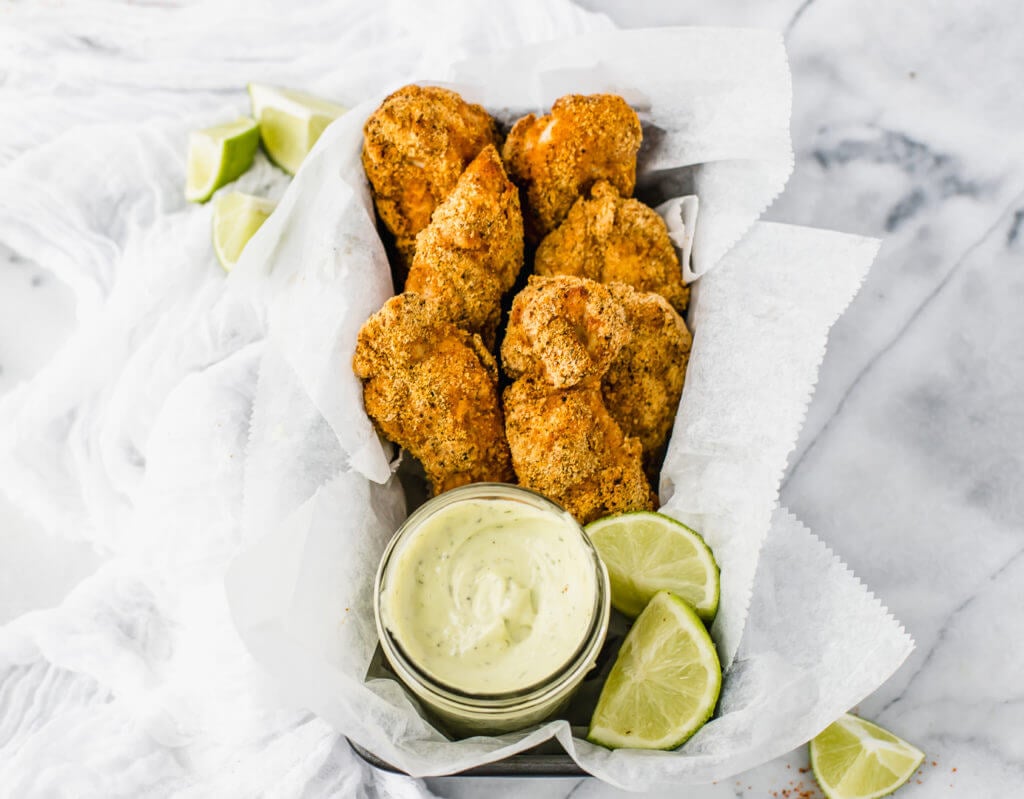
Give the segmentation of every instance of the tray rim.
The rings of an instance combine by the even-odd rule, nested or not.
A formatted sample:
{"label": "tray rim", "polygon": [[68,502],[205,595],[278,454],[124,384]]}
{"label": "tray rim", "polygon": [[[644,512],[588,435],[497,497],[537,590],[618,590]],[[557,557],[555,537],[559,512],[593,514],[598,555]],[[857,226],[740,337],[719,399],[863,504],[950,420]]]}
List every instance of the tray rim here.
{"label": "tray rim", "polygon": [[[504,759],[451,774],[437,775],[433,778],[452,777],[460,778],[473,777],[526,777],[549,778],[575,778],[592,776],[585,771],[567,754],[531,754],[531,749]],[[393,773],[409,776],[407,773],[378,757],[346,736],[346,739],[358,757],[373,767]]]}

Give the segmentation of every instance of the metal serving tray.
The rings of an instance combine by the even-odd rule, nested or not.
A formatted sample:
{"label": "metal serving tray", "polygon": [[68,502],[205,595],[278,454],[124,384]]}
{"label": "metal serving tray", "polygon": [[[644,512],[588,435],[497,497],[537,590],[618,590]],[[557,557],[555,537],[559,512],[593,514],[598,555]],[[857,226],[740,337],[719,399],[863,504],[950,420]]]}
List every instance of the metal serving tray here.
{"label": "metal serving tray", "polygon": [[[573,777],[587,776],[585,772],[563,751],[557,742],[552,740],[534,748],[501,761],[488,764],[447,776],[458,777]],[[354,750],[363,760],[377,768],[396,773],[405,773],[379,758],[353,742],[349,741]],[[585,736],[586,728],[573,727],[574,733]]]}

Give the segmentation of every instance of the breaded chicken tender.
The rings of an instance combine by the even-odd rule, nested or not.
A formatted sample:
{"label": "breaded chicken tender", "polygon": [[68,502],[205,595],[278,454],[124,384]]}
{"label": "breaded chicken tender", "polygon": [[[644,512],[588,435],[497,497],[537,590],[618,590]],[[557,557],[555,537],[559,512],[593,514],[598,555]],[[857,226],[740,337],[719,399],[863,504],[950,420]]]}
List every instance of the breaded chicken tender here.
{"label": "breaded chicken tender", "polygon": [[625,311],[631,335],[611,364],[602,381],[602,395],[606,407],[626,435],[636,437],[642,445],[648,473],[653,475],[661,459],[662,451],[672,427],[681,396],[692,340],[691,335],[682,319],[662,296],[654,293],[639,292],[622,283],[611,283],[608,288]]}
{"label": "breaded chicken tender", "polygon": [[354,371],[364,382],[364,406],[382,433],[421,461],[435,493],[476,481],[510,481],[513,476],[497,389],[497,363],[478,337],[463,331],[441,317],[435,304],[411,292],[392,297],[360,330],[353,362]]}
{"label": "breaded chicken tender", "polygon": [[583,278],[566,276],[548,277],[530,277],[527,287],[514,298],[501,351],[503,365],[507,374],[514,378],[534,374],[554,388],[568,388],[588,381],[597,384],[629,337],[629,330],[623,309],[606,286]]}
{"label": "breaded chicken tender", "polygon": [[567,95],[556,101],[549,115],[538,118],[531,114],[518,120],[508,135],[502,154],[511,178],[523,191],[526,234],[529,241],[538,242],[560,224],[578,198],[599,180],[607,180],[625,197],[632,196],[636,178],[636,157],[642,140],[642,129],[637,115],[620,96],[607,94]]}
{"label": "breaded chicken tender", "polygon": [[590,385],[557,391],[534,376],[517,380],[504,391],[506,430],[514,467],[521,485],[537,491],[561,504],[582,524],[612,513],[654,508],[654,499],[641,465],[641,447],[638,439],[626,437],[604,406],[598,385]]}
{"label": "breaded chicken tender", "polygon": [[385,225],[395,236],[398,249],[407,265],[411,259],[416,235],[429,224],[432,213],[450,192],[467,166],[486,145],[497,143],[496,123],[481,106],[467,103],[456,93],[443,88],[408,85],[391,94],[365,122],[362,162],[371,186],[378,214]]}
{"label": "breaded chicken tender", "polygon": [[496,149],[488,144],[468,166],[449,195],[434,211],[430,224],[417,235],[415,253],[404,288],[433,300],[443,317],[462,329],[479,334],[489,347],[493,347],[501,311],[501,298],[514,284],[523,263],[523,225],[517,189],[507,178]]}
{"label": "breaded chicken tender", "polygon": [[575,275],[606,283],[618,281],[641,291],[660,293],[680,314],[686,309],[690,291],[683,282],[680,262],[664,221],[655,211],[637,200],[621,197],[615,187],[605,181],[598,181],[591,190],[590,197],[577,200],[560,226],[545,237],[536,251],[535,272],[539,275]]}

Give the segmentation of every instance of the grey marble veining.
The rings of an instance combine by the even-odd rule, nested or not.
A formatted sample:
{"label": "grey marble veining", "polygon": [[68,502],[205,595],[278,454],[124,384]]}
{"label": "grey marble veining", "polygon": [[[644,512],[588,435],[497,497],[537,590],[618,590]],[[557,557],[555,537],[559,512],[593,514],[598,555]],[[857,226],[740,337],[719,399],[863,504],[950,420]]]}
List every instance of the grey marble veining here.
{"label": "grey marble veining", "polygon": [[[677,24],[762,25],[785,31],[794,79],[793,139],[798,161],[788,188],[767,214],[772,219],[884,237],[883,249],[862,291],[833,331],[815,397],[782,490],[782,501],[835,549],[915,636],[918,648],[901,670],[858,709],[927,751],[926,766],[898,796],[1011,797],[1024,781],[1024,647],[1024,288],[1024,30],[1016,3],[998,0],[970,4],[836,0],[775,0],[752,7],[742,2],[665,4],[586,0],[622,25]],[[139,66],[138,43],[121,41],[115,23],[22,61],[23,82],[51,55],[61,71],[81,67],[95,80],[110,82],[116,118],[129,119],[214,106],[242,72],[237,62],[185,95],[165,76]],[[37,370],[73,326],[73,310],[56,281],[6,248],[0,250],[0,392]],[[428,782],[434,793],[452,797],[502,796],[601,799],[620,793],[591,779],[510,781],[443,779]],[[725,783],[686,793],[689,797],[763,797],[813,785],[802,749]],[[0,165],[32,142],[31,123],[20,140],[4,141]],[[52,577],[53,590],[65,590],[82,574],[60,567]],[[32,553],[31,535],[20,532],[0,544]],[[39,554],[55,563],[78,558],[45,545]],[[14,515],[0,506],[0,528],[14,531]],[[0,590],[18,591],[16,573],[9,569]],[[285,65],[291,55],[285,42],[273,58]],[[30,111],[35,100],[26,94],[19,108]],[[136,9],[127,24],[142,24]]]}

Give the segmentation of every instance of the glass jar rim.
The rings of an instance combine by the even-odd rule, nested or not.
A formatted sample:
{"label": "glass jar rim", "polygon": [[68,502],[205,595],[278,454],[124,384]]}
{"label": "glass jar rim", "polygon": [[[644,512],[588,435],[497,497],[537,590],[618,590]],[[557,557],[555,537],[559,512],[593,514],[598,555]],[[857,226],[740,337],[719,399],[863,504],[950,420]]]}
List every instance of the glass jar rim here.
{"label": "glass jar rim", "polygon": [[[562,507],[544,495],[522,486],[493,482],[480,482],[457,487],[432,498],[415,510],[399,527],[384,550],[374,582],[374,613],[378,635],[385,657],[403,682],[415,682],[408,687],[428,692],[431,696],[456,706],[471,708],[475,711],[500,710],[513,706],[523,707],[544,702],[550,695],[588,670],[602,645],[610,614],[610,586],[607,571],[596,550],[582,526]],[[512,691],[489,693],[471,693],[445,683],[429,674],[406,655],[400,644],[384,623],[382,601],[389,566],[400,543],[430,517],[457,502],[481,499],[509,499],[521,501],[567,519],[578,533],[594,565],[595,584],[594,603],[587,632],[571,656],[542,680]]]}

